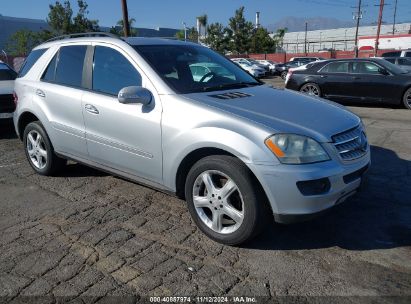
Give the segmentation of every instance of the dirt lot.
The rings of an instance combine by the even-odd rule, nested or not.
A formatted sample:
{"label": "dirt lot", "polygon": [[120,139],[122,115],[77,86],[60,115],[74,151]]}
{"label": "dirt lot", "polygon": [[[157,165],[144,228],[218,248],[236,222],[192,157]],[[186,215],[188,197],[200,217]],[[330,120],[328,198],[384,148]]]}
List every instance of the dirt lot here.
{"label": "dirt lot", "polygon": [[[360,193],[331,212],[313,221],[290,226],[274,225],[255,241],[241,248],[222,246],[211,241],[199,232],[191,221],[184,202],[142,186],[72,163],[57,177],[44,177],[34,174],[24,156],[22,144],[16,137],[9,121],[1,123],[0,136],[0,302],[32,301],[36,299],[41,303],[52,303],[69,300],[104,303],[111,299],[117,303],[147,300],[146,295],[173,296],[240,296],[261,296],[257,302],[274,297],[284,301],[297,299],[322,300],[326,303],[341,301],[356,303],[360,300],[373,302],[411,303],[411,111],[388,107],[349,107],[364,119],[372,149],[372,164],[367,183]],[[272,81],[276,86],[281,86],[281,81]],[[105,299],[106,295],[121,296]],[[36,298],[31,296],[49,296]]]}

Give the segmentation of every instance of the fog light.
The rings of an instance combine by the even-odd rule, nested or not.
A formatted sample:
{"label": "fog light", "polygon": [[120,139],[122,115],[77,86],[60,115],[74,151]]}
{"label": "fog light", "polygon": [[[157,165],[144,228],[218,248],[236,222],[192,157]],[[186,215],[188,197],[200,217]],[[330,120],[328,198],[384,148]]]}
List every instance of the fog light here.
{"label": "fog light", "polygon": [[297,186],[301,193],[306,196],[313,195],[318,195],[327,193],[330,189],[331,186],[328,178],[321,178],[321,179],[306,181],[300,181],[296,183]]}

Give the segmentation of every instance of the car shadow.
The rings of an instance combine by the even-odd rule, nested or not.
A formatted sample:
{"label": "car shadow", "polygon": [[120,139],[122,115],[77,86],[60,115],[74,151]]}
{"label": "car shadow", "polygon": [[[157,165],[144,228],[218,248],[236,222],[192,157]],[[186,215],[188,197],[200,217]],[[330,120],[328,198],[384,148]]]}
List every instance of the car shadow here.
{"label": "car shadow", "polygon": [[17,135],[14,128],[13,121],[12,119],[0,119],[0,139],[16,139],[17,137]]}
{"label": "car shadow", "polygon": [[293,250],[338,247],[350,250],[360,250],[387,249],[411,245],[411,187],[410,181],[411,162],[398,157],[394,151],[372,145],[372,165],[367,175],[365,184],[355,196],[321,216],[311,221],[289,225],[275,224],[256,239],[248,243],[246,247],[263,250]]}
{"label": "car shadow", "polygon": [[57,177],[101,177],[111,175],[105,172],[76,162],[70,161],[69,161],[67,165],[63,169],[58,171],[55,175]]}

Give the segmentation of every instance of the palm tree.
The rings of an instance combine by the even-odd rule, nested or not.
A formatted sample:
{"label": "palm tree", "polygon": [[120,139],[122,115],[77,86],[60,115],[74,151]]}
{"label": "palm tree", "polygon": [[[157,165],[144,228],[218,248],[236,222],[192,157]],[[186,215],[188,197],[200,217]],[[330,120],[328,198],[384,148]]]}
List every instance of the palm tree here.
{"label": "palm tree", "polygon": [[[135,18],[130,18],[129,20],[130,32],[131,36],[137,36],[137,30],[133,28],[133,24],[137,21],[136,20]],[[118,21],[116,25],[120,27],[122,30],[124,27],[124,23],[123,19],[122,19]]]}
{"label": "palm tree", "polygon": [[199,40],[202,35],[201,34],[201,28],[204,28],[204,35],[205,37],[207,33],[206,32],[207,30],[208,18],[207,14],[204,14],[204,15],[197,17],[197,19],[199,23],[200,27],[199,28]]}

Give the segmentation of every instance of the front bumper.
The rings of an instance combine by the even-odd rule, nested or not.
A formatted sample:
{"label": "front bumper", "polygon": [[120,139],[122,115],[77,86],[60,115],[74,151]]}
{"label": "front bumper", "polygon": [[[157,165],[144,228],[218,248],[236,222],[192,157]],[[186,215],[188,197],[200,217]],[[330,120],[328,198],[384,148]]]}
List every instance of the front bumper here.
{"label": "front bumper", "polygon": [[[347,164],[334,160],[314,164],[296,165],[275,165],[271,166],[255,165],[250,165],[250,168],[254,173],[260,182],[271,205],[275,220],[278,222],[286,223],[295,222],[311,218],[334,206],[340,204],[357,191],[361,184],[362,176],[368,168],[370,164],[370,152],[368,151],[362,158],[351,163]],[[329,180],[330,186],[324,193],[313,195],[304,195],[297,186],[297,182],[323,179],[326,178]]]}

